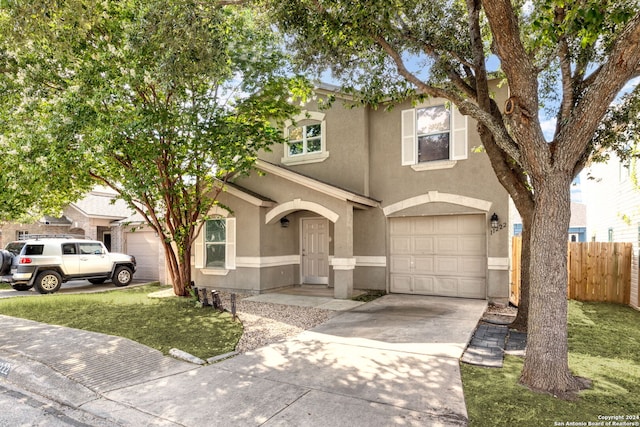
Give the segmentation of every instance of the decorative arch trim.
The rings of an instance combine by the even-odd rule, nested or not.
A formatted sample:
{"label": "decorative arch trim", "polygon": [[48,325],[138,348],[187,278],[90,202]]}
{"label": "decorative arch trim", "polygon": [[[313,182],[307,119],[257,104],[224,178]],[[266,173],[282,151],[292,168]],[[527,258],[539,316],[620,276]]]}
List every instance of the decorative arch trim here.
{"label": "decorative arch trim", "polygon": [[454,204],[472,208],[487,212],[491,209],[492,202],[484,200],[455,194],[445,193],[441,193],[437,191],[431,191],[425,194],[406,199],[383,208],[385,216],[416,206],[424,204],[437,202]]}
{"label": "decorative arch trim", "polygon": [[289,119],[284,122],[285,130],[285,137],[288,136],[288,128],[293,125],[293,123],[307,119],[314,120],[321,122],[325,120],[325,113],[320,112],[303,110],[301,113],[295,116],[291,119]]}
{"label": "decorative arch trim", "polygon": [[295,200],[283,203],[275,207],[266,214],[265,223],[268,224],[274,223],[283,217],[292,212],[300,210],[306,210],[314,212],[328,219],[334,223],[339,219],[339,214],[317,203],[298,199],[293,199]]}

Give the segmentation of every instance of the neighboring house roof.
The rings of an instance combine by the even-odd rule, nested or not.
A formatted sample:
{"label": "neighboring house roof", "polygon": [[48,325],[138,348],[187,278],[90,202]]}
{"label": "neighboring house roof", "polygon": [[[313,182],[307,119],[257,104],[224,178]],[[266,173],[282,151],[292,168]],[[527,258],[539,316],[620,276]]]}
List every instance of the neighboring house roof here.
{"label": "neighboring house roof", "polygon": [[263,160],[256,160],[256,167],[263,171],[299,184],[315,191],[323,193],[341,200],[350,202],[369,207],[375,207],[379,205],[380,201],[336,186],[307,176]]}
{"label": "neighboring house roof", "polygon": [[136,225],[144,223],[146,223],[146,221],[140,213],[136,212],[131,215],[127,217],[117,221],[118,224],[123,225],[131,224],[132,225]]}
{"label": "neighboring house roof", "polygon": [[106,219],[121,220],[133,214],[126,202],[120,199],[114,199],[115,194],[105,192],[93,191],[84,198],[69,205],[88,217]]}
{"label": "neighboring house roof", "polygon": [[46,215],[40,220],[40,223],[47,225],[60,226],[69,226],[73,223],[68,218],[64,216],[60,217],[54,217]]}

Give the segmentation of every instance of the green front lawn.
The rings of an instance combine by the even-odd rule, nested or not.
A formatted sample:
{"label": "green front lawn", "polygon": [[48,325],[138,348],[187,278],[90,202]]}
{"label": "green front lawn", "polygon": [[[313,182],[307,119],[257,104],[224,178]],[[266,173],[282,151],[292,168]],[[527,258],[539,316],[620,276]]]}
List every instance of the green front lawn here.
{"label": "green front lawn", "polygon": [[[624,306],[601,303],[588,303],[569,301],[569,364],[575,375],[592,379],[593,388],[581,392],[577,401],[565,401],[546,395],[531,392],[517,383],[524,360],[506,355],[503,369],[482,368],[461,364],[465,398],[471,426],[532,426],[605,425],[610,421],[614,422],[607,425],[640,425],[640,312]],[[605,416],[622,416],[621,420],[604,420]]]}
{"label": "green front lawn", "polygon": [[218,312],[209,308],[198,308],[192,299],[172,297],[166,298],[149,298],[149,294],[169,287],[151,284],[145,286],[121,289],[99,293],[83,294],[57,294],[0,299],[0,314],[29,319],[42,322],[125,337],[161,351],[166,355],[171,348],[177,348],[204,359],[232,351],[242,334],[242,325],[238,322],[233,322],[231,314]]}

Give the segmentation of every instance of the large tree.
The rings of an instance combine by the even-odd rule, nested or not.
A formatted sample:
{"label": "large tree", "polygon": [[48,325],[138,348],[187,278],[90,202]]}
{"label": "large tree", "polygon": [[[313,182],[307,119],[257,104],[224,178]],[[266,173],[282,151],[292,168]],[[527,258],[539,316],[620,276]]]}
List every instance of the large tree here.
{"label": "large tree", "polygon": [[188,0],[126,0],[105,2],[96,0],[73,0],[53,2],[35,0],[31,2],[10,2],[5,12],[9,18],[2,30],[13,37],[2,47],[10,61],[6,67],[11,85],[20,89],[20,107],[10,111],[10,119],[17,125],[7,133],[6,142],[15,146],[30,144],[29,140],[52,142],[60,147],[57,156],[46,161],[69,168],[54,179],[77,175],[114,188],[161,238],[174,290],[177,295],[187,295],[190,284],[192,245],[203,224],[218,203],[217,198],[229,178],[250,171],[259,150],[282,141],[277,125],[298,111],[291,96],[306,94],[306,81],[290,74],[277,37],[255,12],[215,2]]}
{"label": "large tree", "polygon": [[[576,1],[554,0],[522,1],[498,0],[435,1],[419,0],[368,0],[356,2],[337,0],[265,0],[281,29],[291,37],[290,44],[302,67],[320,72],[329,69],[367,103],[416,95],[447,98],[463,113],[476,119],[481,140],[499,180],[512,197],[523,218],[526,248],[530,250],[529,268],[523,276],[529,278],[529,318],[527,352],[520,381],[532,389],[557,394],[573,393],[585,384],[572,375],[568,365],[566,245],[570,214],[570,184],[594,152],[594,133],[611,103],[627,82],[640,74],[640,4],[636,1]],[[490,81],[498,76],[508,85],[511,94],[507,105],[497,105],[492,95]],[[554,110],[556,128],[552,138],[545,138],[541,123],[541,112]],[[493,57],[500,63],[495,76],[486,70]]]}

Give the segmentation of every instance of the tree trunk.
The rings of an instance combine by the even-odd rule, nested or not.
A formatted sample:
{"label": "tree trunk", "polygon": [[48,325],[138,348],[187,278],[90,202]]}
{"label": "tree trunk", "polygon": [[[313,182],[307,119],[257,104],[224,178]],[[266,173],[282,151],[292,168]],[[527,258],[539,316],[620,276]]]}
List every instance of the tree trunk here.
{"label": "tree trunk", "polygon": [[188,296],[190,287],[191,275],[190,261],[191,253],[190,249],[185,250],[181,259],[176,252],[176,246],[163,239],[163,247],[165,254],[165,259],[175,295],[180,296]]}
{"label": "tree trunk", "polygon": [[527,332],[528,326],[530,290],[529,280],[530,264],[531,224],[531,219],[533,212],[521,213],[523,228],[521,237],[522,239],[520,269],[520,287],[518,309],[515,320],[508,327],[523,332]]}
{"label": "tree trunk", "polygon": [[532,222],[530,246],[531,250],[530,271],[530,298],[529,325],[525,361],[520,380],[522,384],[533,390],[547,392],[556,395],[570,394],[580,389],[580,381],[570,373],[568,362],[567,310],[567,241],[570,213],[570,186],[573,176],[569,173],[563,174],[555,171],[546,175],[544,182],[538,181],[534,187],[536,202]]}
{"label": "tree trunk", "polygon": [[[516,318],[510,327],[523,332],[527,330],[529,305],[529,275],[530,233],[534,207],[533,196],[528,185],[528,175],[501,149],[497,145],[493,136],[485,126],[478,124],[478,132],[491,162],[492,167],[500,183],[509,193],[522,219],[523,225],[521,267],[521,284],[520,301]],[[497,119],[501,119],[501,113],[496,104],[491,102],[492,113]]]}

